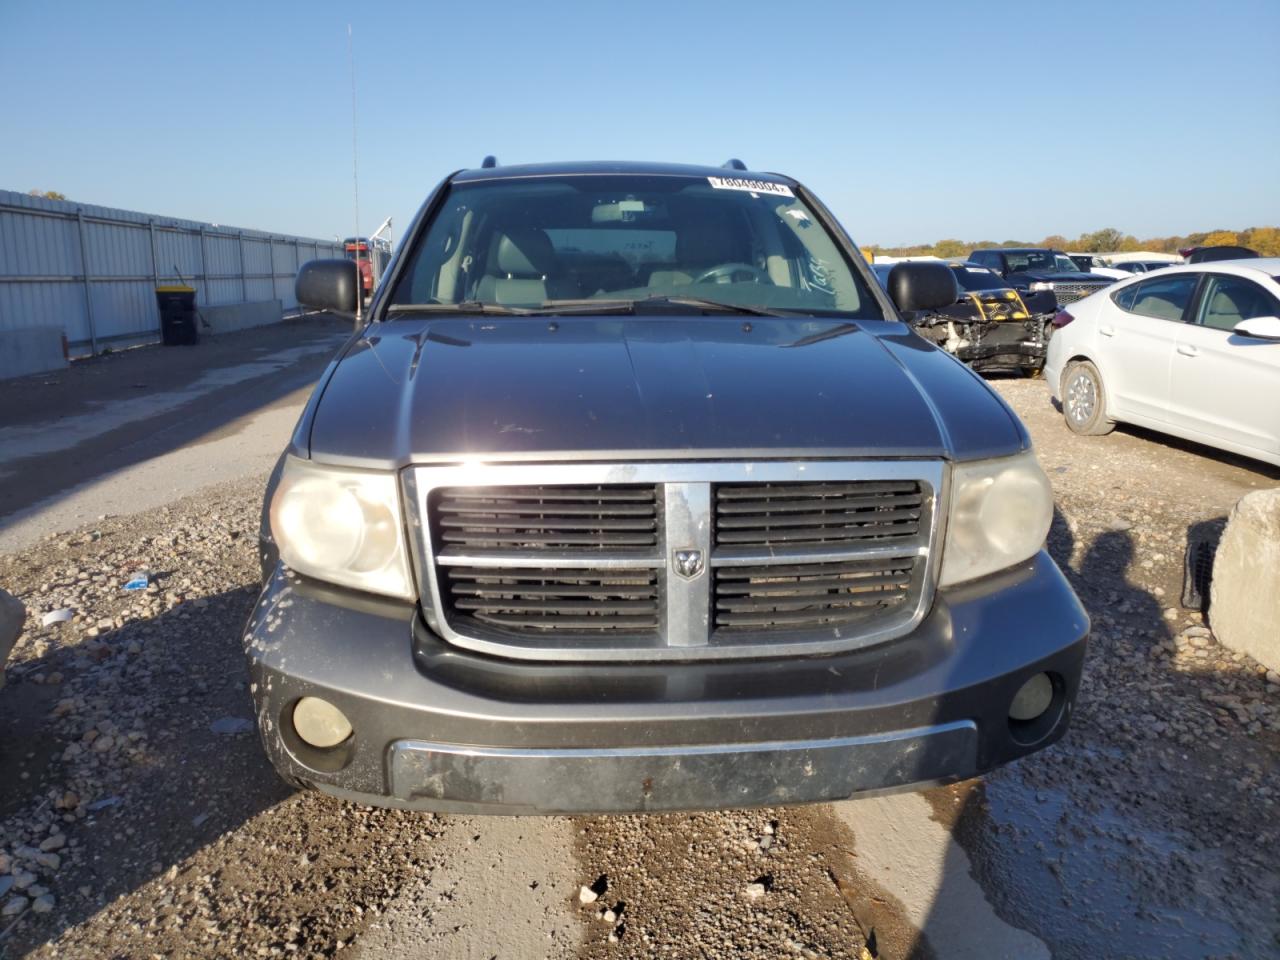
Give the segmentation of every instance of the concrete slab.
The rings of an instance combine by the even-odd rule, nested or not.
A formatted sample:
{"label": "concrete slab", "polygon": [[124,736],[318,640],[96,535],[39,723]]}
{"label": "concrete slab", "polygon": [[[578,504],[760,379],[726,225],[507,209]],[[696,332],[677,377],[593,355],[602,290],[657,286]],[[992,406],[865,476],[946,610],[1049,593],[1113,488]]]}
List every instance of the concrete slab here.
{"label": "concrete slab", "polygon": [[242,330],[281,322],[283,315],[282,301],[276,300],[238,303],[198,307],[198,313],[202,320],[201,333],[214,335]]}
{"label": "concrete slab", "polygon": [[834,812],[854,832],[859,865],[869,879],[900,899],[909,922],[922,932],[935,956],[943,960],[1051,960],[1048,946],[1033,934],[1005,923],[995,912],[972,873],[969,858],[947,829],[932,818],[929,803],[918,792],[834,803]]}

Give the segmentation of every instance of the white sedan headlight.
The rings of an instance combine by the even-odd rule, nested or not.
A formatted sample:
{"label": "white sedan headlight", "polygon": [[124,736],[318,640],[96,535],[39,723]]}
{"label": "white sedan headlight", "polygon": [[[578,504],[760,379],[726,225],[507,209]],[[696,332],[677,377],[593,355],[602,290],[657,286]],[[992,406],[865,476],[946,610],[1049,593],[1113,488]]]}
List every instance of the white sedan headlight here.
{"label": "white sedan headlight", "polygon": [[1053,517],[1053,497],[1050,483],[1031,450],[1014,456],[954,465],[952,470],[950,511],[948,515],[940,582],[943,587],[964,582],[1010,567],[1035,555],[1045,542]]}
{"label": "white sedan headlight", "polygon": [[344,586],[404,598],[414,597],[395,474],[389,473],[326,467],[289,456],[270,505],[270,526],[284,563],[298,572]]}

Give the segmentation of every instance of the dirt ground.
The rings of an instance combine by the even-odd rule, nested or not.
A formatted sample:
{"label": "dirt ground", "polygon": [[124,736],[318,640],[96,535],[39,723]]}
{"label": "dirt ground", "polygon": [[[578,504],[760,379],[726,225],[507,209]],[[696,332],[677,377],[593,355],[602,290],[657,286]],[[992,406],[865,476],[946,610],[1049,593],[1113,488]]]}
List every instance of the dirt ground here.
{"label": "dirt ground", "polygon": [[[0,583],[28,605],[26,631],[13,654],[0,704],[0,957],[383,956],[498,957],[950,957],[930,916],[916,924],[859,833],[858,804],[642,817],[487,819],[377,811],[289,790],[273,776],[254,732],[239,637],[257,592],[254,540],[264,477],[254,475],[134,516],[108,518],[0,558]],[[1048,545],[1093,617],[1093,636],[1074,726],[1062,743],[980,780],[925,792],[929,809],[966,855],[963,881],[977,884],[1001,921],[1042,941],[1055,957],[1262,957],[1280,955],[1280,679],[1215,642],[1207,618],[1179,604],[1187,536],[1219,523],[1244,492],[1280,485],[1280,471],[1134,429],[1092,439],[1069,434],[1040,381],[1008,380],[994,384],[1026,421],[1054,486],[1059,508]],[[130,572],[146,567],[154,586],[136,593],[120,589]],[[68,622],[42,627],[44,613],[72,609]]]}

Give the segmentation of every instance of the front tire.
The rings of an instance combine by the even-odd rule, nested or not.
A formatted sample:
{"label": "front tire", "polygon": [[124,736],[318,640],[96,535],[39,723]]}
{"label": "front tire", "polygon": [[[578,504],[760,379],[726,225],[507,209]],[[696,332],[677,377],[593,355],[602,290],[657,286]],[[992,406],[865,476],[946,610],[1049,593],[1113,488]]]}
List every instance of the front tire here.
{"label": "front tire", "polygon": [[1088,361],[1072,361],[1066,368],[1063,374],[1061,387],[1063,414],[1067,425],[1074,433],[1087,436],[1101,436],[1109,433],[1115,428],[1115,421],[1106,416],[1106,393],[1100,373],[1094,364]]}

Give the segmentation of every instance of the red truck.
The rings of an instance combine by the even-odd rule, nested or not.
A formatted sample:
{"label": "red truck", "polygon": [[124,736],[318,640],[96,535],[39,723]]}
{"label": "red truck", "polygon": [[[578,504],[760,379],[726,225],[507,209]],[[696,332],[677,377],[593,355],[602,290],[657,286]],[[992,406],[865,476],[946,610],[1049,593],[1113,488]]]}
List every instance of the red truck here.
{"label": "red truck", "polygon": [[355,260],[359,270],[362,294],[364,299],[370,299],[375,286],[375,275],[372,261],[370,257],[370,246],[368,238],[362,237],[351,237],[344,240],[345,259]]}

